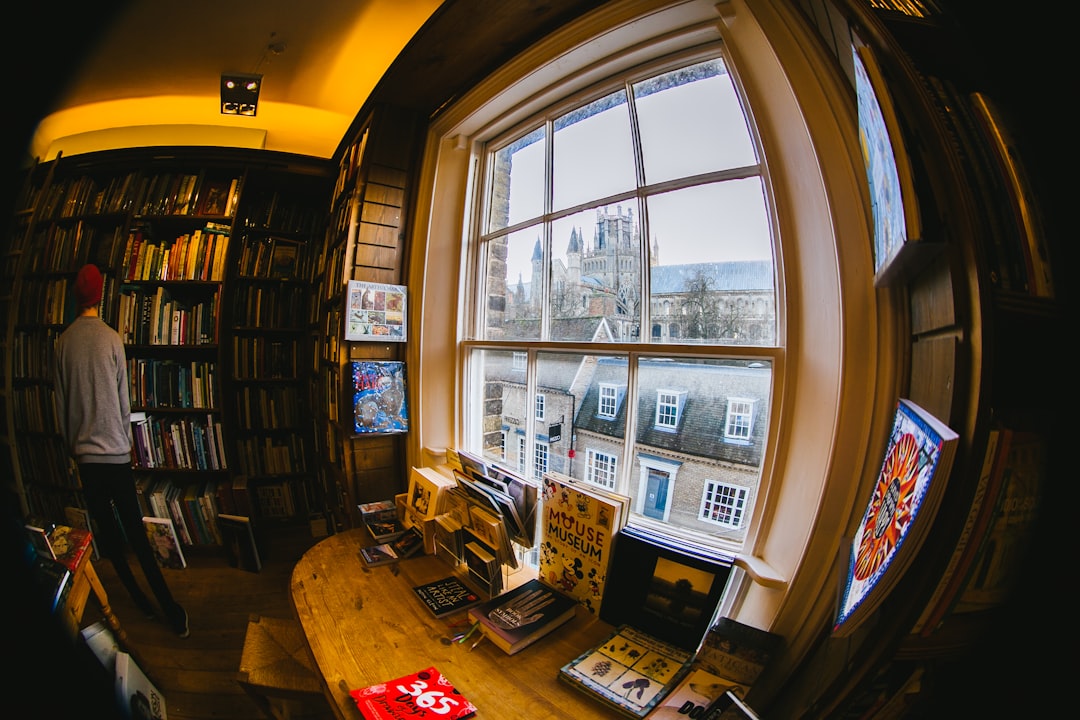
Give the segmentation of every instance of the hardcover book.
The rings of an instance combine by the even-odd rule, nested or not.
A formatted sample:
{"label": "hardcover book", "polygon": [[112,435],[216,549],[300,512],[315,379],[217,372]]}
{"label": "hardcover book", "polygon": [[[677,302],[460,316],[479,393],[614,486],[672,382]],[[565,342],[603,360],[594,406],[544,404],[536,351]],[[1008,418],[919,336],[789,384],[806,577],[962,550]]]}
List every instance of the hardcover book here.
{"label": "hardcover book", "polygon": [[389,544],[399,559],[405,559],[419,552],[424,546],[424,537],[421,530],[417,526],[407,530],[396,539],[390,542]]}
{"label": "hardcover book", "polygon": [[397,562],[399,558],[393,548],[389,543],[382,543],[380,544],[361,548],[360,553],[363,560],[367,566],[372,567]]}
{"label": "hardcover book", "polygon": [[86,553],[92,551],[93,536],[91,531],[62,525],[57,525],[50,534],[49,539],[57,560],[64,564],[69,570],[74,571],[79,565]]}
{"label": "hardcover book", "polygon": [[[687,673],[671,693],[667,695],[649,716],[649,720],[682,720],[686,718],[708,718],[726,692],[739,686],[732,681],[714,674],[702,668],[694,667]],[[743,693],[748,688],[742,688]]]}
{"label": "hardcover book", "polygon": [[605,705],[628,717],[644,718],[678,685],[691,668],[693,652],[662,641],[625,624],[618,628],[603,642],[560,668],[558,679],[598,699]]}
{"label": "hardcover book", "polygon": [[906,399],[899,399],[881,468],[851,545],[849,562],[833,632],[836,637],[845,637],[878,608],[917,553],[933,520],[950,473],[958,441],[958,434],[918,405]]}
{"label": "hardcover book", "polygon": [[433,718],[444,720],[462,720],[473,717],[477,708],[460,693],[448,679],[433,666],[390,681],[349,691],[365,720],[423,720]]}
{"label": "hardcover book", "polygon": [[625,523],[629,498],[621,502],[594,491],[584,483],[554,471],[543,475],[539,535],[538,576],[548,584],[576,598],[591,613],[598,614],[609,572],[615,539]]}
{"label": "hardcover book", "polygon": [[544,584],[538,580],[534,579],[468,610],[468,619],[479,624],[481,632],[499,648],[511,655],[519,652],[573,618],[578,604],[576,599]]}
{"label": "hardcover book", "polygon": [[180,543],[170,519],[150,516],[143,516],[143,522],[145,531],[159,565],[164,568],[181,569],[186,568],[186,559],[182,551]]}
{"label": "hardcover book", "polygon": [[230,565],[251,572],[260,572],[262,567],[261,557],[253,525],[249,517],[224,513],[220,513],[217,517],[218,527],[222,537],[223,546]]}
{"label": "hardcover book", "polygon": [[459,611],[465,610],[480,603],[483,599],[453,575],[438,580],[414,586],[413,591],[429,611],[437,618],[441,618]]}

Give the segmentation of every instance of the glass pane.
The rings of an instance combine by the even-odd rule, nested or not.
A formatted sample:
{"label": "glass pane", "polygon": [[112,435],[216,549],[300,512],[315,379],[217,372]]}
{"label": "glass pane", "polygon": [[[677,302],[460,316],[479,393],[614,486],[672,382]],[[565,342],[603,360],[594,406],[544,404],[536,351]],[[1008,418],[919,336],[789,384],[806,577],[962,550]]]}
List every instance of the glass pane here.
{"label": "glass pane", "polygon": [[544,209],[544,198],[545,146],[546,129],[541,127],[495,152],[492,158],[492,186],[489,200],[488,233],[540,216]]}
{"label": "glass pane", "polygon": [[742,541],[746,534],[746,522],[759,484],[767,430],[772,370],[768,362],[737,360],[701,360],[653,358],[639,360],[636,433],[626,493],[634,498],[634,515],[648,523],[665,525],[732,541]]}
{"label": "glass pane", "polygon": [[646,182],[650,184],[712,171],[748,166],[758,162],[741,104],[722,60],[716,59],[655,77],[634,85],[633,89],[641,139]]}
{"label": "glass pane", "polygon": [[634,159],[626,92],[619,91],[568,113],[555,121],[553,137],[553,210],[558,210],[633,189],[636,185]]}
{"label": "glass pane", "polygon": [[[514,351],[474,350],[471,354],[470,370],[472,381],[469,385],[465,401],[468,407],[483,411],[470,413],[468,419],[473,437],[480,437],[481,454],[487,459],[501,462],[511,468],[519,468],[519,462],[525,449],[523,442],[524,434],[525,409],[522,405],[527,375],[525,366],[515,361]],[[505,419],[504,414],[517,422],[511,424]],[[507,408],[507,401],[512,405],[512,409]]]}
{"label": "glass pane", "polygon": [[487,275],[485,279],[486,301],[484,308],[485,324],[484,339],[497,339],[536,340],[540,338],[541,324],[540,305],[542,293],[542,249],[541,226],[533,226],[507,236],[498,237],[487,242]]}
{"label": "glass pane", "polygon": [[776,314],[771,233],[760,179],[756,177],[691,187],[647,198],[652,266],[650,273],[650,341],[655,342],[681,342],[707,344],[774,345],[776,341]]}
{"label": "glass pane", "polygon": [[641,281],[641,256],[640,231],[633,205],[589,209],[560,219],[552,223],[552,243],[550,315],[550,336],[553,341],[574,341],[630,342],[639,340]]}

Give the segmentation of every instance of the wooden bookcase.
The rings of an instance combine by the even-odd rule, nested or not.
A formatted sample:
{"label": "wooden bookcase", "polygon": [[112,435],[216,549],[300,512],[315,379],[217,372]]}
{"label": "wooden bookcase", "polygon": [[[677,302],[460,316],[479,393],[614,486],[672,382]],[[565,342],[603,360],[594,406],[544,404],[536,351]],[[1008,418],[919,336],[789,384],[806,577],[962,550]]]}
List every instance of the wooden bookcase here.
{"label": "wooden bookcase", "polygon": [[360,521],[357,504],[391,498],[407,489],[407,466],[402,435],[355,435],[348,364],[353,360],[403,360],[403,343],[353,342],[345,341],[346,291],[350,279],[398,285],[406,275],[404,248],[408,197],[422,125],[416,112],[379,105],[361,118],[335,155],[338,169],[323,253],[317,261],[315,281],[318,306],[311,309],[314,352],[319,358],[318,374],[313,389],[321,483],[327,498],[332,498],[330,520],[337,529],[356,527]]}
{"label": "wooden bookcase", "polygon": [[[155,488],[172,500],[172,515],[187,545],[218,545],[221,540],[207,514],[219,499],[218,486],[232,489],[238,476],[249,477],[247,511],[254,519],[264,514],[257,497],[260,480],[285,479],[297,499],[287,520],[303,521],[308,510],[323,503],[306,470],[313,443],[304,389],[313,373],[309,353],[301,351],[306,342],[306,299],[311,240],[319,238],[333,176],[328,162],[271,153],[220,149],[154,148],[93,153],[45,162],[27,172],[24,208],[17,213],[4,250],[2,271],[11,288],[2,305],[4,355],[3,396],[4,453],[23,514],[63,520],[65,506],[82,507],[77,470],[66,458],[53,413],[52,350],[55,339],[75,314],[70,286],[80,265],[94,261],[106,277],[100,314],[123,337],[128,357],[137,485],[150,510]],[[253,435],[260,435],[266,449],[288,436],[292,453],[274,473],[247,464],[242,450]],[[281,242],[272,276],[246,278],[239,269],[244,246]],[[253,398],[258,405],[274,400],[274,411],[257,422],[241,423],[237,398]],[[270,298],[250,323],[246,304],[261,291]],[[239,362],[254,350],[259,339],[275,347],[241,368]],[[271,361],[275,369],[267,376],[248,377],[247,370]],[[282,322],[285,312],[293,317],[291,330]]]}

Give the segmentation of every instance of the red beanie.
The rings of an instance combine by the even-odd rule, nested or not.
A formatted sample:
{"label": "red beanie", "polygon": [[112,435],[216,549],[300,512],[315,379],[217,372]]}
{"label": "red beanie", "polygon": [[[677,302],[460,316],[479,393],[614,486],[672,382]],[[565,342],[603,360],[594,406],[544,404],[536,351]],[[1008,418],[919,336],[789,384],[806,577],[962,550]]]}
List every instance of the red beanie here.
{"label": "red beanie", "polygon": [[86,264],[80,270],[76,278],[74,287],[75,299],[79,310],[98,305],[102,299],[103,279],[101,273],[94,264]]}

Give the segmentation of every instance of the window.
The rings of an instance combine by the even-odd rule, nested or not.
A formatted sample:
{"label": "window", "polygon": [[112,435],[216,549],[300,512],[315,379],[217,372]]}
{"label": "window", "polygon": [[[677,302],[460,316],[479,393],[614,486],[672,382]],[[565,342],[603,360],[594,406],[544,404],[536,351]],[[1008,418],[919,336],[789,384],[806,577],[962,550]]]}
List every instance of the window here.
{"label": "window", "polygon": [[[538,112],[531,121],[487,144],[482,226],[471,255],[486,286],[476,297],[500,299],[478,306],[478,336],[510,347],[512,369],[538,344],[532,380],[527,366],[524,382],[501,371],[501,350],[478,349],[468,357],[479,381],[467,406],[476,410],[470,424],[518,427],[533,442],[534,474],[550,467],[632,496],[637,520],[681,528],[718,543],[738,539],[717,533],[715,524],[701,522],[699,508],[705,479],[717,465],[734,466],[748,488],[758,484],[766,435],[739,436],[749,447],[728,453],[715,437],[730,397],[751,390],[765,403],[770,395],[770,359],[753,356],[766,370],[750,373],[747,358],[730,350],[749,343],[775,347],[776,309],[771,228],[758,153],[726,57],[715,47],[711,52],[659,60]],[[684,485],[675,493],[674,473],[641,458],[677,456]],[[558,441],[546,445],[545,419],[573,419]],[[534,428],[522,422],[518,394],[534,397]],[[615,459],[629,450],[634,461],[620,478]],[[632,406],[620,404],[620,386],[638,398]],[[605,354],[567,351],[592,345],[606,346]],[[642,336],[641,327],[654,328],[653,315],[667,330]],[[572,460],[586,446],[586,463]]]}
{"label": "window", "polygon": [[[544,435],[529,408],[537,391],[551,395],[553,384],[540,378],[548,362],[559,372],[559,403],[569,411],[559,440],[548,447],[549,468],[585,478],[588,448],[617,457],[615,489],[634,497],[630,522],[709,546],[739,551],[750,561],[729,594],[726,614],[753,622],[767,615],[792,628],[828,623],[823,594],[832,593],[830,556],[857,513],[850,505],[858,482],[869,488],[879,468],[872,420],[893,407],[893,369],[902,333],[882,332],[880,317],[900,317],[899,298],[874,290],[863,160],[858,141],[852,86],[821,48],[800,7],[775,0],[722,3],[694,0],[648,3],[612,0],[601,13],[588,13],[537,42],[433,118],[420,186],[413,267],[461,265],[461,273],[418,273],[427,305],[453,307],[455,322],[436,312],[420,317],[418,392],[426,399],[414,442],[420,448],[459,445],[497,454],[499,427],[518,434],[524,459]],[[637,113],[657,77],[720,59],[729,102],[696,107],[661,122]],[[588,113],[625,123],[633,156],[630,164],[608,157],[628,145],[614,135],[577,164],[584,184],[595,171],[634,169],[632,180],[597,184],[597,197],[585,200],[580,189],[554,191],[554,179],[571,177],[573,134]],[[691,138],[686,128],[718,108],[739,109],[747,140],[726,145],[735,152],[685,153],[683,145],[710,147]],[[701,508],[708,481],[746,489],[739,529],[705,519]],[[660,388],[688,390],[678,431],[658,431],[653,422]],[[723,442],[730,398],[754,400],[749,442]],[[613,418],[600,416],[599,386],[608,383],[624,388]],[[513,351],[530,353],[526,370],[508,374]],[[755,250],[731,266],[714,250]],[[748,222],[720,210],[724,198],[756,220]],[[660,101],[698,84],[685,83],[652,93]],[[717,116],[703,123],[713,135],[728,138]],[[677,159],[683,170],[662,172],[657,157]],[[688,235],[694,255],[680,258],[679,247]],[[671,138],[652,139],[664,126]],[[793,637],[793,653],[807,645]]]}
{"label": "window", "polygon": [[533,478],[539,480],[542,476],[549,468],[549,447],[548,443],[537,440],[534,444],[534,453]]}
{"label": "window", "polygon": [[675,430],[678,426],[681,402],[685,394],[662,389],[657,391],[655,424],[658,429]]}
{"label": "window", "polygon": [[738,529],[743,522],[748,492],[746,488],[713,481],[708,481],[705,487],[705,492],[702,499],[701,516],[703,520],[716,523],[729,528]]}
{"label": "window", "polygon": [[606,418],[614,418],[617,410],[619,395],[619,388],[610,384],[599,384],[599,403],[598,416]]}
{"label": "window", "polygon": [[753,412],[754,400],[742,398],[730,398],[728,402],[727,417],[725,435],[725,440],[748,442],[751,436],[751,429],[753,421]]}
{"label": "window", "polygon": [[513,370],[525,370],[527,366],[527,352],[514,352],[513,357]]}
{"label": "window", "polygon": [[517,461],[516,466],[518,471],[524,473],[526,470],[527,444],[524,436],[518,436],[518,442]]}
{"label": "window", "polygon": [[614,489],[617,460],[615,455],[589,449],[587,455],[587,472],[586,479],[593,484],[609,489]]}

